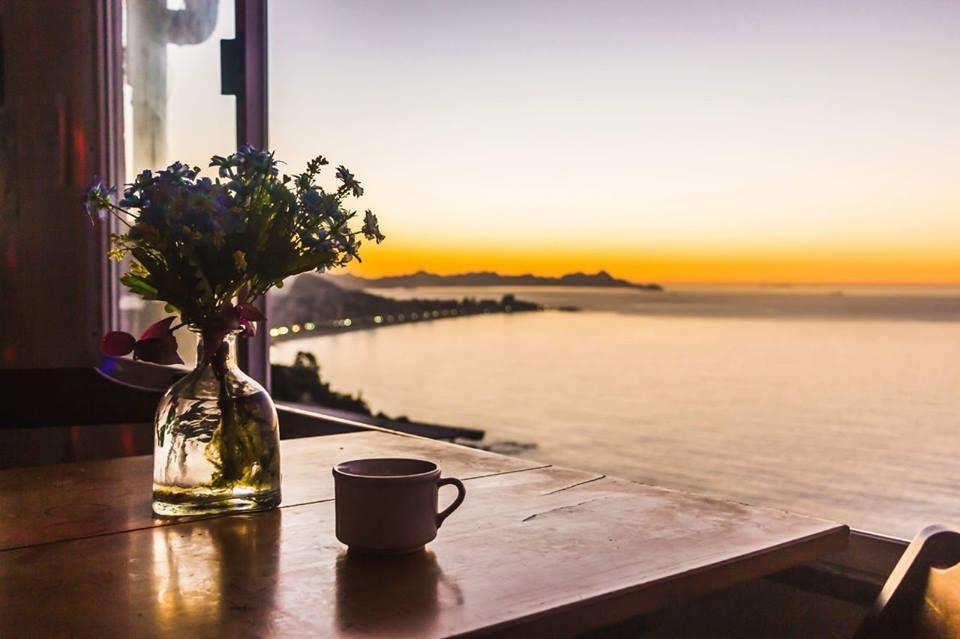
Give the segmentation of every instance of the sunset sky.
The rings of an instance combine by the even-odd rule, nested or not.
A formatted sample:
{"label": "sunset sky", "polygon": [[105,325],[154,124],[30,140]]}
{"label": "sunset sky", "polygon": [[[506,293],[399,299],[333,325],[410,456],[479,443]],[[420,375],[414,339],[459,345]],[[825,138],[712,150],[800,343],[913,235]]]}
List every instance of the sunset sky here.
{"label": "sunset sky", "polygon": [[[547,274],[604,269],[630,280],[680,282],[960,282],[960,3],[949,1],[735,1],[677,0],[621,2],[480,1],[472,2],[372,1],[330,2],[285,0],[270,3],[271,145],[295,172],[317,152],[352,168],[368,190],[359,206],[376,210],[389,240],[367,251],[358,273],[377,276],[421,269],[444,273],[483,270]],[[171,153],[197,162],[232,145],[232,98],[218,96],[217,39],[232,35],[232,12],[226,8],[214,38],[199,46],[170,48]]]}

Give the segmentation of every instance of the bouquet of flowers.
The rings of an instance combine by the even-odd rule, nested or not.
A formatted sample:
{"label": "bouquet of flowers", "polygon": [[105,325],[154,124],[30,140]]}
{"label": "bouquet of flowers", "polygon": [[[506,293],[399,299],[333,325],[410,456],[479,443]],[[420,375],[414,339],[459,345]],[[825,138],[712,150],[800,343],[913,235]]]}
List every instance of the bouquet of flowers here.
{"label": "bouquet of flowers", "polygon": [[171,315],[147,328],[140,338],[118,330],[102,337],[101,348],[109,356],[133,355],[136,359],[162,364],[182,364],[174,332],[185,325],[201,336],[197,368],[172,386],[163,396],[157,411],[154,465],[154,511],[162,516],[271,508],[280,503],[280,467],[277,411],[265,390],[236,367],[230,354],[231,336],[253,334],[264,316],[253,302],[287,277],[309,271],[322,272],[359,258],[360,236],[380,243],[384,239],[374,214],[368,209],[357,226],[358,213],[345,207],[348,199],[363,196],[361,184],[343,165],[335,169],[336,186],[324,189],[316,181],[328,161],[321,156],[310,161],[302,174],[280,176],[274,154],[246,147],[227,157],[213,156],[210,166],[217,168],[218,178],[198,177],[199,169],[176,163],[157,173],[143,171],[126,188],[118,204],[113,201],[115,190],[96,181],[85,196],[85,208],[92,218],[113,215],[127,230],[111,236],[111,258],[131,264],[120,282],[144,299],[162,301]]}
{"label": "bouquet of flowers", "polygon": [[174,331],[183,326],[194,327],[209,343],[204,350],[209,356],[229,332],[240,330],[249,336],[264,317],[252,302],[288,277],[308,271],[322,272],[359,258],[360,235],[380,243],[384,238],[373,212],[365,211],[359,231],[350,228],[358,213],[345,208],[345,199],[364,194],[359,182],[345,166],[336,167],[337,186],[329,191],[315,182],[328,160],[321,156],[310,161],[302,174],[280,176],[274,154],[246,146],[228,157],[214,156],[210,164],[220,175],[215,179],[197,177],[200,170],[177,162],[155,174],[146,169],[127,186],[118,204],[112,201],[115,190],[98,181],[87,192],[83,206],[92,217],[111,213],[127,230],[111,236],[111,259],[130,257],[130,270],[120,278],[123,285],[147,300],[165,301],[167,312],[179,314],[180,324],[173,315],[149,327],[139,339],[120,331],[105,334],[101,346],[106,355],[121,356],[132,352],[135,359],[162,364],[181,363]]}

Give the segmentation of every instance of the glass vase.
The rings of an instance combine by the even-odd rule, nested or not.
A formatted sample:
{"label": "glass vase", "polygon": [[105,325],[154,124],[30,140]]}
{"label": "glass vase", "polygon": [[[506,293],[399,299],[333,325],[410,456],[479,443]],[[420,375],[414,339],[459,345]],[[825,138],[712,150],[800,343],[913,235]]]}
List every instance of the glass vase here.
{"label": "glass vase", "polygon": [[276,507],[281,501],[278,417],[274,403],[264,388],[238,368],[234,359],[235,335],[200,335],[196,368],[168,389],[161,400],[156,414],[155,427],[153,510],[157,515],[174,516],[264,510]]}

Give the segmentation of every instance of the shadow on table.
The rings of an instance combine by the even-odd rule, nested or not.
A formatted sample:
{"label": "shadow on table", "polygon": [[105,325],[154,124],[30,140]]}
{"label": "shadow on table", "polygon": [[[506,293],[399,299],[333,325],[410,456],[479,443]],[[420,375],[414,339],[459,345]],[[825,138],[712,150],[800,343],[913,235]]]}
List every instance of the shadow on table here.
{"label": "shadow on table", "polygon": [[336,620],[339,629],[363,632],[389,629],[392,634],[418,636],[426,633],[436,627],[442,609],[459,607],[463,602],[463,595],[458,584],[444,574],[434,553],[428,549],[414,553],[397,556],[377,556],[353,554],[345,551],[338,556],[336,567]]}

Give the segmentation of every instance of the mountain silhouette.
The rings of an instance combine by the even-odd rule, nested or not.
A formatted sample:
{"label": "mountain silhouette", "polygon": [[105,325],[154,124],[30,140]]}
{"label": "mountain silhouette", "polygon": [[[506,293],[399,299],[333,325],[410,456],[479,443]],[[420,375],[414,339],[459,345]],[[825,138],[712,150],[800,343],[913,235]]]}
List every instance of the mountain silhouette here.
{"label": "mountain silhouette", "polygon": [[376,278],[363,278],[349,274],[330,276],[339,286],[350,289],[379,288],[388,288],[492,286],[561,286],[584,287],[615,287],[630,288],[646,291],[663,291],[659,284],[647,283],[634,283],[614,277],[604,270],[591,274],[579,272],[566,274],[560,277],[546,277],[529,274],[519,275],[504,275],[490,271],[473,272],[451,275],[440,275],[420,270],[410,275],[391,276]]}

